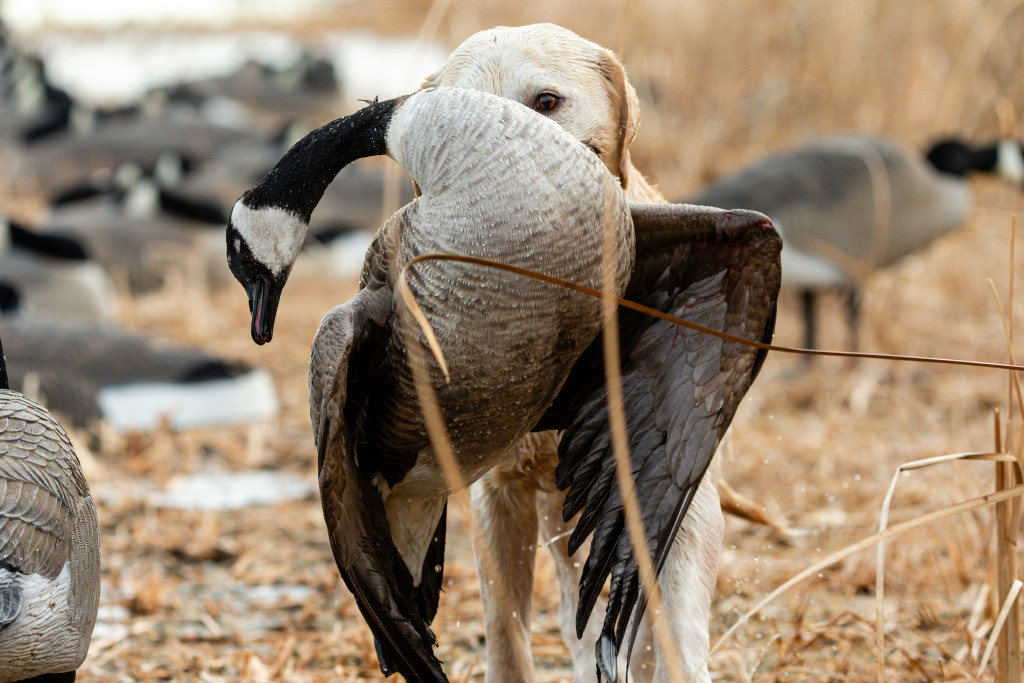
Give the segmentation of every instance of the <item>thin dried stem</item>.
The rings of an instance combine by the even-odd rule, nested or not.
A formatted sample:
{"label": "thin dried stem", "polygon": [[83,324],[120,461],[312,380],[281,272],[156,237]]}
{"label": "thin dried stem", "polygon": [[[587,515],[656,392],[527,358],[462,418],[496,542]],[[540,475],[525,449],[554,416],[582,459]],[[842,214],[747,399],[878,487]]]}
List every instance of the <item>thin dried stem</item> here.
{"label": "thin dried stem", "polygon": [[[995,461],[998,466],[1016,460],[1011,456],[1001,452],[1001,446],[998,441],[998,421],[996,451],[992,453],[968,453],[952,454],[916,460],[900,465],[897,469],[892,478],[882,505],[879,524],[879,533],[886,531],[892,499],[901,474],[914,470],[955,461]],[[879,683],[884,683],[885,664],[884,645],[884,590],[885,544],[884,540],[878,543],[876,561],[876,637],[875,646],[877,667],[877,679]]]}
{"label": "thin dried stem", "polygon": [[[1013,500],[996,505],[996,580],[995,597],[1005,601],[984,656],[982,670],[994,646],[997,652],[996,679],[999,683],[1021,683],[1020,621],[1015,602],[1020,583],[1017,557],[1020,513],[1020,500]],[[1014,362],[1013,328],[1015,267],[1016,216],[1012,214],[1010,229],[1009,287],[1007,312],[1000,309],[1010,362]],[[1024,406],[1019,375],[1011,371],[1007,375],[1008,411],[1006,450],[1014,451],[1014,388],[1024,416]],[[1016,469],[1008,463],[997,463],[995,467],[995,487],[998,492],[1021,481],[1021,466],[1016,456],[1013,461]],[[999,302],[993,282],[989,280],[990,287]]]}
{"label": "thin dried stem", "polygon": [[[996,303],[1000,316],[1009,351],[1009,358],[1012,364],[1016,365],[1015,360],[1015,355],[1012,346],[1012,322],[1003,307],[999,295],[991,278],[989,278],[988,283]],[[1016,394],[1018,407],[1024,415],[1024,392],[1022,389],[1019,377],[1016,373],[1011,372],[1009,378],[1010,386],[1014,388]],[[1010,416],[1012,418],[1013,396],[1012,388],[1009,397],[1010,409]],[[1011,429],[1008,425],[1008,431],[1007,440],[1009,443]],[[1012,419],[1008,423],[1012,426]]]}
{"label": "thin dried stem", "polygon": [[744,614],[724,633],[710,650],[709,655],[713,654],[742,626],[747,623],[751,617],[759,612],[768,604],[797,584],[838,562],[875,545],[932,522],[953,516],[960,513],[988,506],[1024,495],[1024,485],[970,499],[902,522],[845,547],[831,554],[795,575],[774,590]]}
{"label": "thin dried stem", "polygon": [[[402,326],[414,382],[431,446],[440,466],[450,491],[456,493],[466,489],[466,483],[456,457],[428,370],[426,353],[419,342],[413,321],[418,323],[429,343],[433,339],[433,349],[448,382],[449,378],[439,345],[425,316],[416,304],[405,278],[407,267],[399,275],[398,284],[405,306],[399,309],[399,321]],[[475,544],[475,552],[479,553],[481,564],[495,568],[499,572],[505,571],[494,559],[493,551],[488,542]],[[470,522],[472,536],[478,537],[475,520],[470,506],[465,496],[455,496],[464,518]],[[512,604],[503,578],[488,587],[493,589],[499,605]],[[501,611],[506,633],[513,634],[517,628],[517,616],[506,610]]]}
{"label": "thin dried stem", "polygon": [[[979,672],[984,670],[995,646],[1004,636],[1002,629],[1015,604],[1024,583],[1017,579],[1011,586],[999,612],[979,667]],[[1012,661],[1000,662],[1000,670],[1005,664],[1006,668],[1012,668]],[[997,673],[997,682],[1004,683],[999,678]],[[1019,671],[1019,664],[1017,670]]]}
{"label": "thin dried stem", "polygon": [[609,419],[617,481],[622,495],[623,512],[640,579],[653,622],[655,637],[671,680],[683,683],[687,678],[668,624],[669,615],[664,612],[661,590],[645,533],[640,506],[635,489],[622,396],[619,337],[618,332],[616,266],[618,259],[616,224],[618,217],[612,210],[606,193],[604,209],[604,231],[602,249],[602,340],[608,397]]}
{"label": "thin dried stem", "polygon": [[[915,362],[995,369],[1024,371],[1024,366],[1004,363],[905,355],[806,349],[769,344],[740,337],[695,323],[619,297],[614,297],[617,304],[626,308],[728,341],[759,349],[801,355],[813,355],[835,357],[876,359],[906,362]],[[599,299],[603,296],[600,290],[528,269],[489,259],[473,256],[435,253],[417,256],[406,264],[404,270],[422,261],[433,260],[442,260],[475,264],[513,273],[577,291]]]}
{"label": "thin dried stem", "polygon": [[450,381],[450,374],[444,356],[432,327],[414,297],[407,283],[407,271],[411,262],[399,272],[398,287],[407,311],[412,315],[426,338],[429,347],[445,378],[446,383]]}

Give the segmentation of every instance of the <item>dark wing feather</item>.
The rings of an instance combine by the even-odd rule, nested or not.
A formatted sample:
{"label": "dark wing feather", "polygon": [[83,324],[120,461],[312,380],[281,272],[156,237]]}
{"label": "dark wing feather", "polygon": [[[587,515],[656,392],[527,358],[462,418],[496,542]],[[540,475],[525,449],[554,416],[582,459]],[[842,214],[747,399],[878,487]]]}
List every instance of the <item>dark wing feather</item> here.
{"label": "dark wing feather", "polygon": [[[422,610],[436,604],[436,597],[420,595],[393,542],[380,492],[358,469],[355,448],[359,422],[378,361],[377,351],[384,346],[386,330],[376,314],[381,308],[391,308],[388,290],[364,289],[347,303],[332,310],[324,319],[314,341],[310,365],[310,406],[318,454],[321,500],[333,554],[342,577],[376,639],[382,671],[387,675],[397,670],[411,681],[447,681],[432,648],[434,640]],[[435,543],[427,556],[434,562],[443,561],[443,534],[439,549]],[[423,590],[440,589],[438,581]]]}
{"label": "dark wing feather", "polygon": [[[632,463],[648,544],[659,572],[672,541],[718,445],[766,353],[621,308],[619,325],[624,403]],[[625,295],[628,299],[694,322],[755,341],[770,341],[779,286],[781,237],[762,214],[680,205],[631,205],[637,240],[636,267]],[[568,491],[563,511],[566,521],[583,512],[569,543],[572,553],[592,534],[591,549],[581,581],[576,627],[581,635],[605,581],[611,576],[609,602],[597,657],[604,676],[615,681],[615,655],[632,623],[631,643],[645,604],[625,523],[611,445],[601,343],[598,339],[577,363],[543,423],[548,425],[560,415],[573,416],[561,441],[557,484]]]}
{"label": "dark wing feather", "polygon": [[16,579],[17,574],[12,570],[0,564],[0,633],[14,623],[17,619],[20,613],[22,605],[22,589]]}

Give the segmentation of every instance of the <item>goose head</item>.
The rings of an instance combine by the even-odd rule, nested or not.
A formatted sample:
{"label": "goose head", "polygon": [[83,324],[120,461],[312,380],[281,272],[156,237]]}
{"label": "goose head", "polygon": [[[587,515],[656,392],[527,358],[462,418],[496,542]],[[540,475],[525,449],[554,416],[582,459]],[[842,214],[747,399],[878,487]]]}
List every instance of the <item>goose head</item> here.
{"label": "goose head", "polygon": [[973,172],[985,172],[994,174],[1024,190],[1024,144],[1011,138],[1005,138],[989,144],[975,145],[958,138],[948,138],[933,144],[926,156],[931,165],[940,172],[959,177],[964,177]]}
{"label": "goose head", "polygon": [[383,154],[387,151],[386,136],[392,114],[405,98],[372,103],[353,115],[338,119],[310,133],[297,142],[259,183],[244,193],[231,209],[226,232],[227,258],[230,270],[246,291],[251,313],[251,335],[255,343],[263,345],[272,339],[276,314],[282,291],[304,241],[312,213],[332,180],[346,165],[359,158]]}

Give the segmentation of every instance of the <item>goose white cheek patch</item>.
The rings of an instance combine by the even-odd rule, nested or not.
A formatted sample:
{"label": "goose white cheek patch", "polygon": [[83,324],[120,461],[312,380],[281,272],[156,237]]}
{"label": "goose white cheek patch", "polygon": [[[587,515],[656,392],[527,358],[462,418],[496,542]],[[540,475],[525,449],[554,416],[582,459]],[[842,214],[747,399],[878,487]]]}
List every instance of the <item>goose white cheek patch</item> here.
{"label": "goose white cheek patch", "polygon": [[308,224],[296,215],[282,208],[270,206],[253,209],[247,206],[239,199],[232,209],[230,222],[244,239],[254,257],[277,277],[295,262],[306,235]]}
{"label": "goose white cheek patch", "polygon": [[997,169],[999,174],[1008,180],[1018,184],[1024,182],[1024,150],[1018,142],[1010,140],[1004,140],[999,143],[997,155]]}

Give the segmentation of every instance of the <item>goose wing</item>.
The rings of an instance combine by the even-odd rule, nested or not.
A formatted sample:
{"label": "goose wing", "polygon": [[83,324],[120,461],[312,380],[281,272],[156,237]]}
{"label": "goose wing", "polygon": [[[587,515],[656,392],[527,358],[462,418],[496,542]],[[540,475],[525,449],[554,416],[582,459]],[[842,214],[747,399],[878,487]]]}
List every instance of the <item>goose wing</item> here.
{"label": "goose wing", "polygon": [[[659,572],[675,534],[738,405],[762,364],[766,353],[621,308],[619,328],[624,403],[632,465],[648,545]],[[762,214],[683,205],[635,205],[631,206],[636,233],[637,253],[635,269],[625,295],[628,299],[711,328],[756,341],[767,341],[772,337],[780,278],[781,237]],[[559,447],[558,486],[568,492],[562,515],[568,520],[583,512],[569,543],[573,554],[588,536],[594,536],[581,581],[576,626],[581,635],[604,583],[611,575],[611,593],[597,656],[604,676],[615,681],[615,657],[632,622],[631,644],[645,603],[623,513],[608,422],[607,396],[599,338],[578,361],[544,423],[566,429]]]}
{"label": "goose wing", "polygon": [[[0,566],[22,574],[37,574],[52,580],[60,574],[72,551],[68,542],[76,522],[75,515],[81,499],[90,493],[65,432],[43,407],[15,392],[0,391]],[[14,609],[12,603],[5,609]]]}
{"label": "goose wing", "polygon": [[22,603],[22,591],[14,573],[0,567],[0,633],[16,621],[21,611]]}
{"label": "goose wing", "polygon": [[[390,289],[366,287],[344,305],[332,309],[322,322],[313,343],[310,365],[310,407],[318,458],[321,500],[333,554],[342,577],[376,639],[381,668],[385,675],[398,671],[411,681],[448,681],[431,649],[435,639],[426,624],[436,608],[439,583],[419,587],[430,596],[421,596],[393,541],[379,489],[358,470],[356,450],[370,386],[380,365],[380,352],[386,341],[387,320],[391,310]],[[443,561],[443,546],[431,548],[427,558],[431,563]]]}

